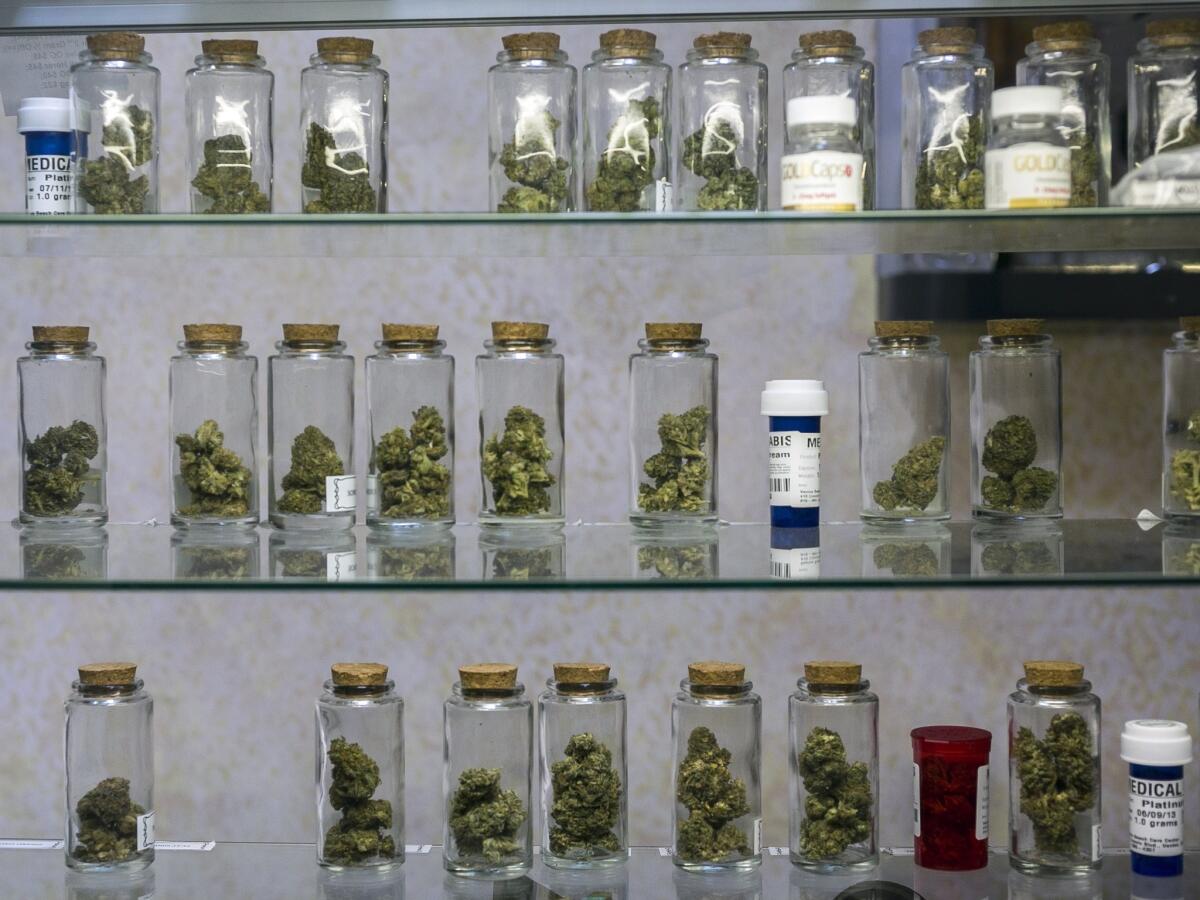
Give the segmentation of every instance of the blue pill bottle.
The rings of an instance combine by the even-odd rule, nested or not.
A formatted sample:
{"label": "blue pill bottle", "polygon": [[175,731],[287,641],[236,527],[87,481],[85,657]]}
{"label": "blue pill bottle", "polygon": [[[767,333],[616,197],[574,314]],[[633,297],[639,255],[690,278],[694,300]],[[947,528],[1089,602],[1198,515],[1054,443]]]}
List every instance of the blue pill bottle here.
{"label": "blue pill bottle", "polygon": [[1183,767],[1192,761],[1192,743],[1186,723],[1150,719],[1126,721],[1121,736],[1121,758],[1129,764],[1129,837],[1132,870],[1135,874],[1154,877],[1175,877],[1183,874],[1184,796]]}
{"label": "blue pill bottle", "polygon": [[769,417],[769,467],[770,523],[773,527],[810,528],[819,525],[821,417],[828,414],[828,395],[821,380],[773,380],[766,383],[761,402],[761,413]]}
{"label": "blue pill bottle", "polygon": [[47,97],[22,98],[18,107],[18,130],[25,138],[26,212],[33,215],[63,215],[75,212],[75,151],[76,137],[72,124],[71,104],[67,98]]}

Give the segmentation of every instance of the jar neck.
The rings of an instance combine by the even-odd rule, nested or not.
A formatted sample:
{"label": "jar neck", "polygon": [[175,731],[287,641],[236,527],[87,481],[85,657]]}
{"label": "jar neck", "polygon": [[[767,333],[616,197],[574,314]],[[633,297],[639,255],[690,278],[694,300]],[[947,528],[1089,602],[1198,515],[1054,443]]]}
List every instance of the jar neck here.
{"label": "jar neck", "polygon": [[378,69],[380,65],[380,57],[373,55],[363,56],[353,53],[342,53],[332,52],[326,53],[316,52],[310,58],[310,65],[314,67],[322,66],[327,67],[335,67],[339,69],[368,71]]}
{"label": "jar neck", "polygon": [[1017,690],[1035,697],[1060,698],[1082,697],[1090,693],[1092,686],[1089,681],[1083,680],[1074,685],[1056,686],[1030,684],[1026,679],[1022,678],[1017,683]]}
{"label": "jar neck", "polygon": [[661,63],[664,57],[662,51],[656,48],[615,47],[596,49],[591,56],[593,62],[614,62],[631,65],[651,63]]}
{"label": "jar neck", "polygon": [[442,356],[442,352],[446,345],[445,341],[440,340],[430,341],[389,341],[381,340],[374,343],[379,356],[398,356],[409,357],[438,358]]}
{"label": "jar neck", "polygon": [[326,681],[324,687],[327,694],[342,700],[352,700],[367,701],[393,698],[395,683],[390,679],[381,684],[373,685],[339,685],[330,680]]}
{"label": "jar neck", "polygon": [[818,46],[808,48],[799,48],[792,51],[792,59],[797,62],[801,62],[821,60],[844,61],[857,61],[865,58],[865,50],[858,46],[838,45]]}
{"label": "jar neck", "polygon": [[1099,39],[1076,39],[1050,40],[1043,42],[1033,41],[1026,46],[1026,53],[1031,61],[1040,61],[1094,58],[1101,55],[1101,44]]}
{"label": "jar neck", "polygon": [[540,50],[503,50],[497,53],[496,59],[499,64],[511,64],[515,66],[527,66],[531,67],[546,66],[565,66],[568,60],[567,52],[560,50],[552,51]]}
{"label": "jar neck", "polygon": [[753,683],[748,681],[735,685],[719,685],[697,684],[687,679],[683,679],[680,684],[681,690],[691,698],[708,702],[731,702],[745,699],[751,696]]}
{"label": "jar neck", "polygon": [[639,349],[645,354],[658,355],[704,356],[710,343],[707,339],[687,340],[654,340],[643,338],[638,341]]}
{"label": "jar neck", "polygon": [[317,356],[334,357],[343,355],[347,346],[345,342],[339,341],[279,341],[274,345],[281,356]]}
{"label": "jar neck", "polygon": [[486,689],[464,688],[460,682],[455,682],[452,689],[453,696],[466,702],[485,704],[521,699],[524,695],[524,686],[518,682],[514,687],[505,689]]}
{"label": "jar neck", "polygon": [[617,679],[613,678],[608,680],[591,683],[567,682],[559,682],[551,678],[546,681],[546,687],[551,693],[564,698],[579,700],[597,700],[611,698],[616,696]]}
{"label": "jar neck", "polygon": [[863,679],[856,682],[844,684],[813,683],[804,678],[797,680],[797,687],[802,691],[814,696],[825,698],[858,698],[866,695],[870,686],[870,681]]}
{"label": "jar neck", "polygon": [[692,48],[687,51],[686,58],[688,62],[703,62],[711,64],[725,64],[755,62],[759,55],[757,50],[751,47],[705,47],[703,48]]}
{"label": "jar neck", "polygon": [[82,697],[91,698],[127,698],[135,695],[142,690],[144,682],[140,679],[135,679],[132,683],[115,685],[106,685],[84,684],[75,680],[72,685],[73,691]]}
{"label": "jar neck", "polygon": [[249,346],[247,342],[199,341],[201,342],[193,342],[184,341],[177,344],[178,350],[184,355],[196,357],[204,356],[208,357],[215,356],[233,358],[244,358],[245,353]]}
{"label": "jar neck", "polygon": [[1053,345],[1052,336],[1045,334],[1029,335],[985,335],[980,337],[979,343],[980,349],[1050,349]]}
{"label": "jar neck", "polygon": [[62,357],[67,356],[85,358],[92,357],[98,346],[92,342],[42,341],[33,341],[25,345],[31,357]]}
{"label": "jar neck", "polygon": [[821,140],[840,139],[848,141],[854,141],[854,126],[842,123],[810,122],[788,125],[789,138],[794,141],[809,140]]}
{"label": "jar neck", "polygon": [[195,57],[194,62],[197,68],[239,71],[260,71],[265,69],[266,62],[264,57],[251,54],[244,54],[213,56],[201,54]]}
{"label": "jar neck", "polygon": [[121,50],[107,50],[93,51],[84,49],[80,54],[79,58],[81,62],[103,65],[109,65],[114,64],[119,65],[142,66],[148,67],[152,61],[152,56],[144,51],[135,53]]}
{"label": "jar neck", "polygon": [[983,49],[981,45],[975,44],[928,44],[919,46],[914,49],[912,59],[916,61],[934,59],[949,60],[947,61],[959,60],[973,63],[983,58]]}
{"label": "jar neck", "polygon": [[1022,132],[1035,132],[1055,128],[1059,122],[1062,116],[1040,113],[1027,113],[995,118],[992,123],[994,133],[1006,130]]}
{"label": "jar neck", "polygon": [[907,352],[934,351],[940,349],[940,337],[933,335],[905,335],[903,336],[875,336],[868,339],[868,344],[871,350],[883,352]]}
{"label": "jar neck", "polygon": [[512,340],[488,340],[484,342],[484,347],[490,354],[497,355],[513,354],[530,355],[551,355],[556,343],[553,339],[547,338],[540,340],[533,339],[527,340],[516,339]]}

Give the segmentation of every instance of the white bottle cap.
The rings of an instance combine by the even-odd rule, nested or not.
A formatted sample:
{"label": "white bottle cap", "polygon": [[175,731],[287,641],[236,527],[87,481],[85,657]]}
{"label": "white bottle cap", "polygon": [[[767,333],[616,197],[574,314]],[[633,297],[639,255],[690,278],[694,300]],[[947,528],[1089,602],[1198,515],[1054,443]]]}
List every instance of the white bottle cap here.
{"label": "white bottle cap", "polygon": [[1192,743],[1186,723],[1176,721],[1147,719],[1126,721],[1121,736],[1121,759],[1132,764],[1151,766],[1181,766],[1192,762]]}
{"label": "white bottle cap", "polygon": [[20,100],[17,115],[19,133],[36,132],[71,132],[71,103],[67,98],[47,97],[28,97]]}
{"label": "white bottle cap", "polygon": [[811,124],[835,124],[854,125],[857,121],[857,109],[853,99],[843,95],[816,95],[795,97],[788,100],[786,106],[786,117],[788,126]]}
{"label": "white bottle cap", "polygon": [[772,380],[767,382],[761,398],[761,414],[771,416],[822,416],[828,414],[828,395],[821,380]]}
{"label": "white bottle cap", "polygon": [[1003,88],[992,93],[991,110],[993,119],[1023,115],[1061,115],[1065,101],[1063,89],[1048,85],[1032,85]]}

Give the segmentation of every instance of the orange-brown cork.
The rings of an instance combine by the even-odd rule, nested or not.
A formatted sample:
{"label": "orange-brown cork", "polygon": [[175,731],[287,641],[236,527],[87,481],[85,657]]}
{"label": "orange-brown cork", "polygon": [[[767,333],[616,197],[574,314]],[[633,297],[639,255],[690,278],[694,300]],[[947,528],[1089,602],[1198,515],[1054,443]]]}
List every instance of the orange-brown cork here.
{"label": "orange-brown cork", "polygon": [[253,60],[258,54],[258,41],[247,39],[212,39],[202,41],[202,53],[219,61],[242,61]]}
{"label": "orange-brown cork", "polygon": [[621,28],[608,31],[601,34],[599,42],[602,49],[611,54],[624,53],[631,56],[639,56],[647,54],[656,48],[656,34],[638,29]]}
{"label": "orange-brown cork", "polygon": [[86,40],[88,49],[93,54],[102,58],[115,59],[135,59],[144,51],[145,39],[143,35],[125,31],[112,31],[88,35]]}
{"label": "orange-brown cork", "polygon": [[515,53],[525,53],[552,56],[560,50],[560,35],[550,32],[526,32],[504,35],[501,40],[504,50]]}
{"label": "orange-brown cork", "polygon": [[133,684],[136,678],[136,664],[132,662],[103,662],[82,665],[78,669],[78,679],[81,684],[92,686],[120,686]]}
{"label": "orange-brown cork", "polygon": [[373,40],[355,37],[324,37],[317,40],[317,46],[319,54],[333,61],[358,62],[365,61],[373,54]]}
{"label": "orange-brown cork", "polygon": [[545,341],[548,337],[549,325],[545,323],[509,321],[493,321],[491,325],[493,341]]}
{"label": "orange-brown cork", "polygon": [[651,341],[696,341],[701,339],[702,329],[702,323],[684,322],[646,322],[645,327],[645,337]]}
{"label": "orange-brown cork", "polygon": [[32,326],[33,342],[40,343],[87,343],[91,329],[87,326],[63,326]]}
{"label": "orange-brown cork", "polygon": [[340,326],[336,324],[290,324],[283,324],[283,333],[285,342],[292,343],[312,342],[321,343],[332,343],[338,340]]}
{"label": "orange-brown cork", "polygon": [[812,661],[804,664],[805,680],[814,685],[846,685],[858,683],[861,679],[862,664],[848,661]]}
{"label": "orange-brown cork", "polygon": [[975,42],[976,38],[975,29],[968,27],[942,27],[921,31],[918,36],[918,43],[926,51],[942,50],[953,51],[963,51],[970,48]]}
{"label": "orange-brown cork", "polygon": [[697,49],[726,49],[743,51],[751,46],[752,36],[746,33],[728,32],[718,32],[700,35],[694,39],[693,46]]}
{"label": "orange-brown cork", "polygon": [[516,685],[518,666],[505,663],[479,663],[459,667],[459,677],[462,688],[466,690],[487,691],[495,691],[512,690]]}
{"label": "orange-brown cork", "polygon": [[585,662],[576,662],[574,663],[557,663],[553,664],[554,680],[559,683],[566,684],[595,684],[610,681],[610,666],[601,663]]}
{"label": "orange-brown cork", "polygon": [[1083,681],[1084,665],[1072,661],[1050,660],[1024,662],[1025,680],[1029,685],[1039,687],[1071,687],[1080,685]]}
{"label": "orange-brown cork", "polygon": [[360,687],[383,686],[387,681],[388,668],[385,664],[373,663],[336,663],[331,666],[331,674],[333,683],[337,686],[348,687]]}
{"label": "orange-brown cork", "polygon": [[889,320],[889,321],[875,321],[875,333],[877,337],[888,338],[898,338],[928,336],[932,334],[933,322],[926,320]]}
{"label": "orange-brown cork", "polygon": [[745,680],[745,668],[744,664],[716,661],[701,661],[688,664],[688,678],[693,686],[708,687],[734,687],[742,685]]}
{"label": "orange-brown cork", "polygon": [[809,51],[819,48],[829,48],[848,49],[856,46],[856,38],[853,33],[843,30],[828,30],[804,33],[799,36],[799,44],[801,48]]}
{"label": "orange-brown cork", "polygon": [[238,325],[219,323],[205,323],[203,324],[187,324],[183,326],[185,342],[190,343],[236,343],[241,341],[242,333],[242,326]]}
{"label": "orange-brown cork", "polygon": [[439,326],[434,324],[420,324],[382,323],[382,339],[387,342],[429,342],[438,340]]}
{"label": "orange-brown cork", "polygon": [[1000,319],[987,321],[987,330],[989,335],[997,337],[1013,337],[1038,335],[1043,333],[1044,319],[1022,318],[1020,319]]}

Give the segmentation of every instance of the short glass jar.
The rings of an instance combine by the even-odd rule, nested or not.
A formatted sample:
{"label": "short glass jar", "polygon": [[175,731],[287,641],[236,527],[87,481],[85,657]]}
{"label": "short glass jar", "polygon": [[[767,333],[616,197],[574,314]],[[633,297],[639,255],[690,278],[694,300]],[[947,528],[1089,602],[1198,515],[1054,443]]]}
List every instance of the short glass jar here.
{"label": "short glass jar", "polygon": [[1029,519],[1062,517],[1063,512],[1062,489],[1062,401],[1061,354],[1050,335],[1042,333],[1043,321],[1038,319],[988,320],[988,334],[979,339],[979,349],[971,351],[969,368],[971,408],[972,465],[971,498],[973,515],[977,518]]}
{"label": "short glass jar", "polygon": [[1200,315],[1180,318],[1180,330],[1173,335],[1173,346],[1163,352],[1163,429],[1162,504],[1165,517],[1200,521]]}
{"label": "short glass jar", "polygon": [[1128,62],[1128,142],[1130,167],[1134,168],[1156,154],[1189,148],[1200,144],[1200,19],[1172,19],[1148,22],[1146,29],[1146,37],[1137,44],[1137,51]]}
{"label": "short glass jar", "polygon": [[100,525],[107,521],[106,485],[107,473],[105,397],[106,359],[95,354],[96,344],[89,341],[88,326],[33,326],[33,340],[25,345],[29,355],[17,359],[20,389],[19,445],[22,455],[22,471],[19,520],[24,525]]}
{"label": "short glass jar", "polygon": [[567,54],[560,49],[559,35],[547,31],[506,35],[502,38],[504,49],[497,56],[497,64],[488,69],[490,206],[500,213],[553,213],[576,209],[575,126],[576,69],[567,63]]}
{"label": "short glass jar", "polygon": [[596,868],[622,864],[629,857],[627,798],[628,781],[626,757],[626,701],[607,665],[592,663],[555,663],[554,674],[538,699],[539,738],[541,767],[542,861],[552,868]]}
{"label": "short glass jar", "polygon": [[82,665],[65,705],[66,826],[66,864],[75,870],[134,872],[145,868],[154,861],[154,790],[153,701],[136,675],[135,663],[117,662]]}
{"label": "short glass jar", "polygon": [[375,343],[376,353],[365,360],[366,393],[370,430],[370,447],[367,486],[367,524],[375,529],[398,530],[422,527],[449,528],[454,522],[454,357],[443,353],[445,342],[438,339],[438,325],[382,324],[382,340]]}
{"label": "short glass jar", "polygon": [[1010,864],[1015,868],[1035,874],[1085,873],[1102,865],[1100,743],[1101,703],[1083,676],[1083,665],[1065,661],[1029,661],[1024,664],[1025,675],[1008,699],[1008,713]]}
{"label": "short glass jar", "polygon": [[717,521],[717,409],[718,357],[708,351],[709,341],[701,337],[701,323],[645,323],[645,338],[639,341],[639,352],[629,357],[630,402],[630,518],[634,525],[653,527],[681,524],[705,524]]}
{"label": "short glass jar", "polygon": [[273,161],[272,138],[272,114],[274,75],[267,69],[256,40],[203,40],[201,54],[195,58],[195,67],[187,72],[185,105],[188,128],[188,163],[191,213],[233,214],[271,212]]}
{"label": "short glass jar", "polygon": [[948,471],[950,431],[950,397],[948,355],[943,351],[929,321],[877,321],[868,349],[859,354],[859,422],[862,519],[869,522],[909,523],[949,519]]}
{"label": "short glass jar", "polygon": [[324,37],[317,40],[317,50],[301,73],[301,177],[302,211],[306,213],[381,213],[387,210],[387,108],[389,76],[373,53],[373,40],[353,37]]}
{"label": "short glass jar", "polygon": [[335,663],[316,705],[317,862],[324,867],[384,871],[404,863],[404,753],[403,700],[388,677],[387,666],[376,663]]}
{"label": "short glass jar", "polygon": [[814,661],[805,664],[804,673],[789,701],[790,764],[789,769],[790,855],[793,863],[822,873],[871,869],[879,863],[878,824],[879,793],[878,774],[878,697],[869,691],[869,682],[861,678],[861,664],[841,661]]}
{"label": "short glass jar", "polygon": [[277,528],[293,530],[344,530],[354,526],[357,502],[356,480],[353,474],[354,446],[354,360],[338,337],[339,325],[318,324],[284,324],[282,341],[276,343],[277,353],[268,359],[269,513],[271,523]]}
{"label": "short glass jar", "polygon": [[832,95],[814,95],[791,98],[786,109],[787,134],[781,164],[781,205],[784,210],[807,212],[854,212],[863,210],[863,155],[855,135],[856,110],[852,98]]}
{"label": "short glass jar", "polygon": [[669,211],[673,208],[670,172],[671,67],[663,62],[663,53],[656,48],[656,36],[650,32],[625,28],[602,33],[599,46],[582,72],[583,120],[583,197],[585,210],[613,212]]}
{"label": "short glass jar", "polygon": [[170,464],[173,502],[171,520],[176,527],[207,525],[255,526],[259,522],[257,444],[258,431],[257,358],[247,354],[248,344],[242,340],[242,326],[223,324],[185,324],[183,341],[177,345],[179,354],[171,359],[169,382],[171,431]]}
{"label": "short glass jar", "polygon": [[445,808],[443,847],[443,866],[453,874],[466,877],[503,878],[524,876],[532,864],[531,798],[533,770],[533,708],[517,678],[517,666],[497,663],[484,663],[459,667],[459,678],[444,705],[444,767],[443,790]]}
{"label": "short glass jar", "polygon": [[918,867],[949,871],[968,871],[987,867],[989,824],[989,785],[991,733],[982,729],[964,726],[938,725],[912,729],[914,789],[914,840],[915,862]]}
{"label": "short glass jar", "polygon": [[59,529],[22,528],[18,538],[21,550],[20,578],[24,580],[83,580],[106,581],[108,574],[107,564],[109,540],[107,530],[100,527],[84,527],[76,529]]}
{"label": "short glass jar", "polygon": [[721,32],[698,36],[679,70],[681,118],[678,183],[680,209],[687,211],[751,211],[765,209],[767,192],[767,66],[759,61],[749,34]]}
{"label": "short glass jar", "polygon": [[1064,92],[1057,86],[1037,85],[1004,88],[994,92],[991,107],[992,129],[985,157],[986,178],[985,200],[987,209],[1025,209],[1068,207],[1072,197],[1071,148],[1062,129]]}
{"label": "short glass jar", "polygon": [[690,664],[688,673],[672,703],[672,738],[674,746],[672,777],[675,798],[672,805],[673,863],[693,872],[753,868],[761,864],[761,700],[745,677],[745,666],[726,662],[698,662]]}

